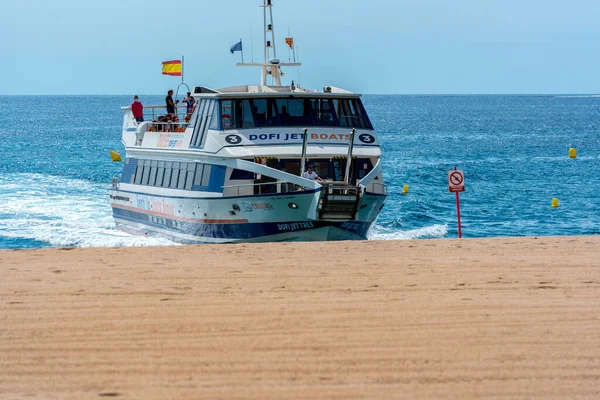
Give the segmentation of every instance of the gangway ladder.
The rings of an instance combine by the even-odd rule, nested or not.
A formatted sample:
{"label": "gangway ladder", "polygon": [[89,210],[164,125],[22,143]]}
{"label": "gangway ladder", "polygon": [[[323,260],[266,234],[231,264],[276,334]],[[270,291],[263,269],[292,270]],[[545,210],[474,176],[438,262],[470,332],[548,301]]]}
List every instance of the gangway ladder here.
{"label": "gangway ladder", "polygon": [[353,148],[355,133],[355,129],[353,129],[350,136],[344,180],[343,182],[323,182],[323,188],[318,208],[320,220],[321,219],[354,220],[358,209],[362,194],[361,186],[354,186],[350,184],[350,176]]}
{"label": "gangway ladder", "polygon": [[359,187],[348,185],[343,182],[325,182],[323,187],[318,209],[320,219],[347,220],[354,220],[357,212],[361,197],[361,191]]}

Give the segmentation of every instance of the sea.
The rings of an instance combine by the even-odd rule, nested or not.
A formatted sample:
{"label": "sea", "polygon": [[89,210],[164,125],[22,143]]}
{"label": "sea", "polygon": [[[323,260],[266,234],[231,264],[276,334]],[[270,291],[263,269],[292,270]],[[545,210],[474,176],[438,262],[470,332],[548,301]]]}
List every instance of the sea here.
{"label": "sea", "polygon": [[[561,235],[600,235],[600,95],[364,95],[363,100],[382,147],[384,178],[388,186],[389,198],[369,236],[369,240],[390,240],[454,238],[458,235],[456,195],[448,190],[448,171],[457,168],[464,171],[465,192],[459,194],[462,234],[466,238]],[[132,96],[0,96],[0,249],[17,249],[59,247],[97,247],[174,245],[169,240],[130,236],[115,229],[107,192],[122,165],[111,161],[109,150],[125,154],[121,141],[122,107],[130,104]],[[144,104],[163,104],[164,96],[140,96]],[[569,158],[569,148],[575,148],[578,154],[576,159]],[[551,207],[553,198],[558,198],[559,207]],[[409,192],[402,194],[406,184]]]}

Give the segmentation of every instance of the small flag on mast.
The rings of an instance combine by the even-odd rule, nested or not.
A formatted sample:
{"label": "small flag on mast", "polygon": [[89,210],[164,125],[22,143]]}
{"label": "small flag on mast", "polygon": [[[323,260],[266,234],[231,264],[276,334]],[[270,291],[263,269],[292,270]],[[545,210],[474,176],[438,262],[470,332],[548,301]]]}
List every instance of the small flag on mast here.
{"label": "small flag on mast", "polygon": [[292,37],[289,37],[285,38],[285,40],[286,44],[291,48],[289,49],[293,49],[293,39]]}
{"label": "small flag on mast", "polygon": [[175,76],[182,76],[182,67],[181,60],[169,60],[171,61],[166,61],[162,62],[162,74],[166,75]]}
{"label": "small flag on mast", "polygon": [[242,41],[240,40],[239,42],[233,45],[230,49],[231,54],[232,54],[236,51],[242,51]]}

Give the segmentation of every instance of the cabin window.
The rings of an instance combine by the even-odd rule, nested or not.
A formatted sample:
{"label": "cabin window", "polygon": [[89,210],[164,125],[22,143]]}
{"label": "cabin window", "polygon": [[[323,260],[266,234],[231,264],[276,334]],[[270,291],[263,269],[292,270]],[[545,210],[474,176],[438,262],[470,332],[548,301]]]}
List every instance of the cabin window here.
{"label": "cabin window", "polygon": [[177,188],[179,189],[183,189],[185,188],[187,172],[187,163],[182,163],[179,170],[178,179],[178,183]]}
{"label": "cabin window", "polygon": [[184,189],[189,190],[191,190],[193,185],[194,180],[194,176],[195,164],[193,163],[188,163],[187,170],[187,177],[186,177]]}
{"label": "cabin window", "polygon": [[347,128],[368,129],[373,130],[360,99],[344,98],[320,98],[287,97],[283,98],[267,98],[220,100],[222,130],[280,126],[334,126]]}
{"label": "cabin window", "polygon": [[311,109],[310,102],[304,99],[299,99],[290,98],[286,99],[277,99],[276,101],[277,109],[281,126],[310,126],[314,125],[310,110]]}
{"label": "cabin window", "polygon": [[207,129],[218,129],[218,118],[216,112],[217,108],[217,100],[213,99],[199,99],[197,106],[197,115],[196,120],[197,122],[189,146],[198,148],[202,146],[205,140]]}
{"label": "cabin window", "polygon": [[254,179],[254,173],[250,171],[243,170],[237,169],[233,169],[230,178],[230,180],[250,180]]}
{"label": "cabin window", "polygon": [[335,110],[334,102],[338,100],[328,99],[311,99],[313,113],[315,116],[317,126],[338,126],[338,120],[334,110]]}
{"label": "cabin window", "polygon": [[170,186],[172,171],[172,162],[166,162],[165,164],[165,168],[163,184],[162,186],[164,187],[168,187]]}
{"label": "cabin window", "polygon": [[178,162],[173,162],[173,167],[172,171],[170,184],[169,187],[174,189],[177,188],[178,179],[179,175],[179,171],[180,163]]}
{"label": "cabin window", "polygon": [[360,109],[358,105],[358,101],[354,99],[344,99],[339,101],[335,100],[337,113],[340,124],[340,126],[344,127],[360,129],[368,129],[368,125],[365,121],[364,115],[362,114]]}
{"label": "cabin window", "polygon": [[156,183],[157,171],[158,161],[151,161],[150,174],[149,185],[154,186]]}
{"label": "cabin window", "polygon": [[209,129],[216,130],[218,130],[219,124],[219,108],[216,100],[212,100],[212,110],[210,116],[210,122]]}
{"label": "cabin window", "polygon": [[156,186],[162,186],[163,182],[164,175],[165,169],[164,170],[165,162],[163,161],[159,161],[158,164],[156,180]]}
{"label": "cabin window", "polygon": [[150,172],[150,162],[149,160],[145,160],[143,161],[144,167],[143,165],[142,179],[141,184],[144,185],[148,185],[149,178]]}
{"label": "cabin window", "polygon": [[136,169],[134,184],[141,184],[143,167],[143,160],[139,160]]}
{"label": "cabin window", "polygon": [[259,127],[280,126],[279,120],[275,106],[275,99],[253,99],[254,110],[256,115],[256,122]]}
{"label": "cabin window", "polygon": [[241,103],[241,107],[239,109],[241,116],[237,119],[243,123],[237,128],[252,128],[256,127],[254,117],[252,111],[252,106],[250,100],[241,100],[236,103]]}
{"label": "cabin window", "polygon": [[221,122],[223,130],[234,129],[236,126],[235,119],[235,114],[232,100],[223,100],[221,103]]}
{"label": "cabin window", "polygon": [[[132,159],[132,170],[136,164],[137,166],[136,172],[131,174],[131,183],[175,189],[196,191],[205,190],[214,191],[209,188],[211,177],[224,180],[225,172],[225,167],[214,166],[218,169],[213,171],[212,165],[190,162],[191,163],[151,160],[142,160]],[[251,172],[249,180],[255,178]],[[247,171],[239,170],[241,174]]]}
{"label": "cabin window", "polygon": [[205,165],[202,177],[202,181],[201,186],[205,187],[209,185],[211,172],[212,166],[210,165]]}
{"label": "cabin window", "polygon": [[204,164],[196,164],[196,168],[194,181],[193,186],[198,187],[202,186],[201,185],[203,170]]}

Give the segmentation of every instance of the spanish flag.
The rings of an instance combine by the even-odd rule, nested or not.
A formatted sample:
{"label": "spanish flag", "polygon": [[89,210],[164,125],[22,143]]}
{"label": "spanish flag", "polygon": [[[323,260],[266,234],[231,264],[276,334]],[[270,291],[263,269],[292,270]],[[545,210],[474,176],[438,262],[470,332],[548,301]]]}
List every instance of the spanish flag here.
{"label": "spanish flag", "polygon": [[162,62],[162,74],[166,75],[175,76],[182,76],[182,68],[181,61],[179,60],[169,60],[171,61],[166,61]]}
{"label": "spanish flag", "polygon": [[292,37],[289,37],[285,38],[285,40],[286,44],[291,48],[289,49],[293,49],[293,39]]}

